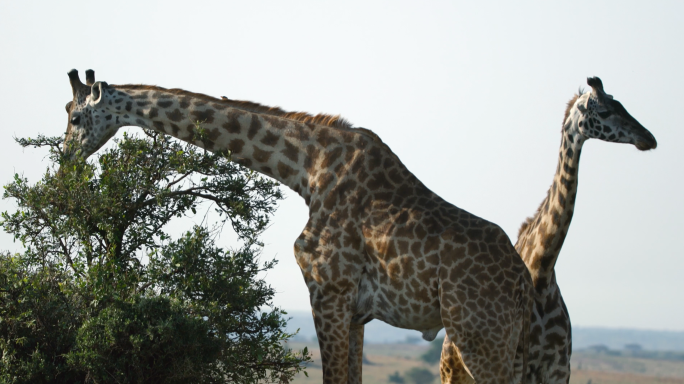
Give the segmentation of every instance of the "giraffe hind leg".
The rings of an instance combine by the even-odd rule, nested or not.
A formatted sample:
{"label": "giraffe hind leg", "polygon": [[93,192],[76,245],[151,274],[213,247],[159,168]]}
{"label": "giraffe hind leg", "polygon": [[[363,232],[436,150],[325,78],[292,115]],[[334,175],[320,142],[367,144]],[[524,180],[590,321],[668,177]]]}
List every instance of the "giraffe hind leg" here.
{"label": "giraffe hind leg", "polygon": [[441,383],[446,384],[474,384],[475,382],[472,376],[464,364],[460,353],[458,349],[451,340],[448,335],[445,335],[440,360],[440,369]]}
{"label": "giraffe hind leg", "polygon": [[[478,297],[466,298],[466,295],[459,295],[457,290],[472,291],[472,287],[446,282],[440,277],[440,310],[443,323],[447,334],[458,349],[465,368],[477,384],[488,384],[515,383],[514,361],[519,340],[520,327],[513,324],[518,320],[515,300],[507,300],[509,305],[504,306],[499,303],[499,311],[494,314],[486,308],[479,307],[477,303],[484,298]],[[440,275],[449,273],[441,270]]]}

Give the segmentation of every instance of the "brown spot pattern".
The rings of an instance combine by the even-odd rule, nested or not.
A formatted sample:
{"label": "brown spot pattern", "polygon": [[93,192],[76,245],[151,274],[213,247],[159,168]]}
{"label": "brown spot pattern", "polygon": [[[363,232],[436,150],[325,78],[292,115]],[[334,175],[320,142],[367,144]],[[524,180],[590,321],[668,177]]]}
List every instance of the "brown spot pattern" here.
{"label": "brown spot pattern", "polygon": [[262,139],[260,141],[262,144],[273,147],[273,146],[277,145],[278,142],[280,138],[281,137],[275,134],[270,131],[266,131],[266,133]]}
{"label": "brown spot pattern", "polygon": [[175,122],[180,122],[183,118],[183,113],[179,110],[181,109],[176,108],[175,110],[169,112],[167,110],[166,115],[169,120]]}
{"label": "brown spot pattern", "polygon": [[252,140],[261,129],[262,127],[261,121],[259,120],[259,116],[255,114],[252,114],[251,122],[247,133],[248,140]]}
{"label": "brown spot pattern", "polygon": [[243,140],[239,139],[234,139],[229,142],[228,148],[232,153],[236,154],[240,154],[242,151],[244,147],[245,143]]}
{"label": "brown spot pattern", "polygon": [[252,156],[257,162],[264,163],[268,161],[270,157],[273,152],[260,149],[260,148],[255,146],[254,148],[253,146],[253,154]]}
{"label": "brown spot pattern", "polygon": [[299,151],[297,147],[291,142],[289,140],[285,139],[284,144],[285,142],[285,149],[282,150],[282,153],[289,159],[295,163],[298,163],[299,159]]}
{"label": "brown spot pattern", "polygon": [[214,115],[215,111],[212,109],[207,109],[203,110],[196,110],[191,113],[193,117],[193,121],[197,121],[201,123],[211,124],[214,120]]}

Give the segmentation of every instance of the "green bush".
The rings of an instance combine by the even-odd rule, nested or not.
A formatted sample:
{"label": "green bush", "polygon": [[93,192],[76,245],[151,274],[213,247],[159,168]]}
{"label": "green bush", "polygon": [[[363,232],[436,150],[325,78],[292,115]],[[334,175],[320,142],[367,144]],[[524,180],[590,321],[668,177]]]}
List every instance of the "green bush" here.
{"label": "green bush", "polygon": [[78,296],[63,293],[70,290],[72,282],[70,275],[52,265],[42,266],[32,266],[24,257],[1,254],[0,259],[0,350],[2,354],[2,360],[0,364],[0,383],[44,383],[67,382],[77,383],[85,381],[85,373],[71,369],[67,364],[66,355],[74,345],[78,328],[82,321],[82,302]]}
{"label": "green bush", "polygon": [[[259,262],[260,236],[281,196],[276,183],[230,162],[227,155],[209,153],[151,132],[142,138],[124,136],[117,146],[94,157],[95,162],[62,159],[59,138],[20,139],[22,146],[49,147],[52,165],[35,185],[17,175],[5,188],[5,197],[15,200],[18,210],[2,213],[2,227],[26,248],[18,255],[5,254],[0,261],[0,382],[139,383],[144,382],[245,383],[286,381],[303,368],[302,363],[310,360],[306,353],[294,353],[282,345],[291,335],[285,332],[285,312],[272,306],[273,289],[257,276],[275,266],[275,261]],[[195,214],[203,201],[210,202],[222,219],[215,227],[197,226],[176,239],[166,232],[170,220]],[[227,222],[241,239],[234,250],[222,250],[212,241]]]}
{"label": "green bush", "polygon": [[415,367],[417,368],[413,368],[405,373],[406,380],[408,383],[419,384],[430,384],[437,378],[434,374],[427,369],[423,368],[419,368]]}
{"label": "green bush", "polygon": [[122,301],[113,302],[93,317],[84,322],[78,332],[73,351],[68,354],[68,360],[71,366],[80,371],[87,372],[90,379],[95,382],[138,383],[184,383],[195,380],[203,376],[202,371],[211,369],[211,365],[217,361],[220,353],[220,344],[217,338],[210,336],[210,330],[204,319],[187,316],[182,304],[164,297],[138,298],[132,302]]}
{"label": "green bush", "polygon": [[398,384],[405,384],[405,380],[404,377],[401,376],[398,371],[395,371],[395,373],[388,376],[388,381],[389,383]]}

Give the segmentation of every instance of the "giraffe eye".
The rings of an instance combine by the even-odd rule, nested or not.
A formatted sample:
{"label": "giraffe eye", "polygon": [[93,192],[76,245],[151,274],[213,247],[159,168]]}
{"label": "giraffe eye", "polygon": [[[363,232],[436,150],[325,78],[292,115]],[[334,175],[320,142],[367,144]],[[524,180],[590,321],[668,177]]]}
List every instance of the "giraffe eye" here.
{"label": "giraffe eye", "polygon": [[613,113],[609,111],[605,111],[603,112],[598,112],[598,114],[602,119],[606,119],[607,118]]}
{"label": "giraffe eye", "polygon": [[72,117],[70,121],[72,125],[78,125],[80,122],[80,116],[77,115],[77,116]]}

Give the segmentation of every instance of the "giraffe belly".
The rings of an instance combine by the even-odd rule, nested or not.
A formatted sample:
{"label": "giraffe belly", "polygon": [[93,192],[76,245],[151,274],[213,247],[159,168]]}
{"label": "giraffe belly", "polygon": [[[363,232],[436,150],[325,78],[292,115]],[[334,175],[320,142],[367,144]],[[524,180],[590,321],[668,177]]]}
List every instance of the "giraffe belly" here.
{"label": "giraffe belly", "polygon": [[436,293],[426,287],[421,290],[413,289],[398,291],[395,286],[389,282],[385,283],[372,278],[371,274],[364,273],[359,286],[356,307],[352,322],[358,324],[364,324],[374,319],[380,320],[396,327],[416,330],[423,333],[423,338],[429,341],[434,340],[437,334],[443,327],[441,319],[439,303]]}

